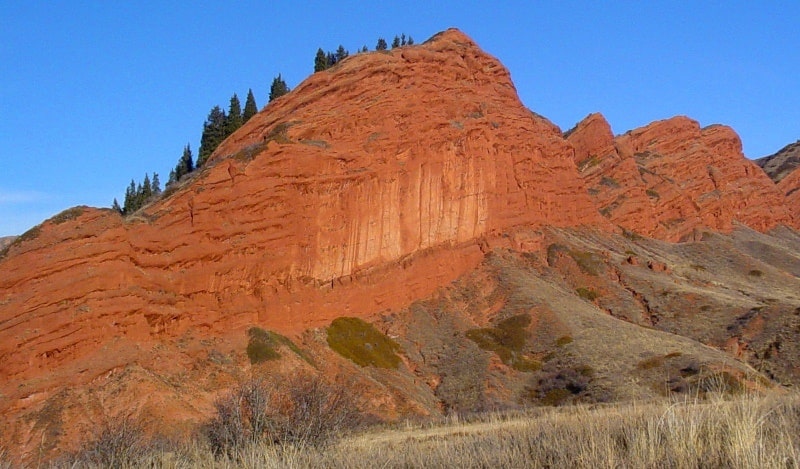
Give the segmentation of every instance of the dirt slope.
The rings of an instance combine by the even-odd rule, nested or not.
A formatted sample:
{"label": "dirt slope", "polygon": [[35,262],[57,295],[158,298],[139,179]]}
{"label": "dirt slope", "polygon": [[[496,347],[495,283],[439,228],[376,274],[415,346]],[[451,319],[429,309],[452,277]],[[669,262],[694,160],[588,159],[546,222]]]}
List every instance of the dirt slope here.
{"label": "dirt slope", "polygon": [[769,176],[772,179],[777,183],[781,182],[784,178],[797,169],[800,165],[800,141],[787,145],[783,148],[774,154],[760,158],[755,161]]}

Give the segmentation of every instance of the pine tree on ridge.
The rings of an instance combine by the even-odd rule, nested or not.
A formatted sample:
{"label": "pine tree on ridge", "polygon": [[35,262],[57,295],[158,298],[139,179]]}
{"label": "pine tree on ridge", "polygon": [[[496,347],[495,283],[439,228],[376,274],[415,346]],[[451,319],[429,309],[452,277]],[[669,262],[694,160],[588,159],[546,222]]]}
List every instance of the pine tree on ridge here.
{"label": "pine tree on ridge", "polygon": [[280,73],[278,76],[274,78],[270,88],[269,101],[271,102],[279,97],[289,93],[290,90],[282,78]]}
{"label": "pine tree on ridge", "polygon": [[245,123],[257,113],[258,111],[255,99],[251,88],[248,92],[243,113],[243,123]]}

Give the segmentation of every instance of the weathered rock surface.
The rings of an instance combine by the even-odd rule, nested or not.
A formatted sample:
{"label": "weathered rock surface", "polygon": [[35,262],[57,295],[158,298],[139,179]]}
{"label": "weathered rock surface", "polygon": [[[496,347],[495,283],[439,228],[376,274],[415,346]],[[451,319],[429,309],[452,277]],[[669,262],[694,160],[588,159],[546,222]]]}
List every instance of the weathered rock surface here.
{"label": "weathered rock surface", "polygon": [[781,181],[800,166],[800,141],[787,145],[774,154],[754,160],[767,174],[767,175],[777,183]]}
{"label": "weathered rock surface", "polygon": [[694,235],[700,228],[729,232],[737,221],[762,232],[780,225],[792,225],[796,221],[787,206],[785,197],[775,185],[755,164],[744,157],[738,136],[729,127],[718,125],[701,128],[697,122],[685,117],[678,117],[656,122],[614,138],[609,125],[598,113],[589,116],[568,133],[567,138],[575,147],[576,164],[599,211],[613,223],[636,233],[672,241],[684,240]]}
{"label": "weathered rock surface", "polygon": [[794,227],[800,230],[800,168],[797,168],[786,176],[787,177],[782,178],[778,184],[778,189],[785,194],[786,200],[786,206],[795,219]]}

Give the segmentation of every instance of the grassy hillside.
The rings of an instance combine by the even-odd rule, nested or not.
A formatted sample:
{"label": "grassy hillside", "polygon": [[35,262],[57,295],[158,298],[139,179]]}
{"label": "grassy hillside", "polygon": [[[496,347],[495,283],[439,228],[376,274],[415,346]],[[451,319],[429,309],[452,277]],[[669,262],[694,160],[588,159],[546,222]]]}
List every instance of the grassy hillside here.
{"label": "grassy hillside", "polygon": [[[226,456],[216,456],[203,444],[195,442],[184,446],[154,447],[119,467],[279,468],[290,467],[585,467],[695,467],[774,468],[797,467],[800,462],[800,395],[774,395],[758,397],[747,395],[729,401],[718,396],[710,399],[665,400],[596,406],[583,405],[557,408],[539,408],[516,414],[487,413],[470,420],[449,419],[433,425],[406,424],[367,430],[363,433],[342,438],[323,448],[305,443],[277,445],[263,443],[245,446]],[[65,461],[61,467],[76,467],[72,461]]]}

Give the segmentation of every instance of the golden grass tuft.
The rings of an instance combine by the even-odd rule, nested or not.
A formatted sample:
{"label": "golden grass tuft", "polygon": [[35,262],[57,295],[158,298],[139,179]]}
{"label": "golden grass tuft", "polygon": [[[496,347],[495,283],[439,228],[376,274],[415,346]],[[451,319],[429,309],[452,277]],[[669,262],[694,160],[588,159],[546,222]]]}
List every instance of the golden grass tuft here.
{"label": "golden grass tuft", "polygon": [[251,364],[255,364],[280,358],[281,356],[278,350],[279,347],[284,346],[289,348],[293,352],[311,364],[310,360],[304,352],[300,349],[288,338],[272,331],[268,331],[257,327],[252,327],[247,331],[249,339],[246,351]]}

